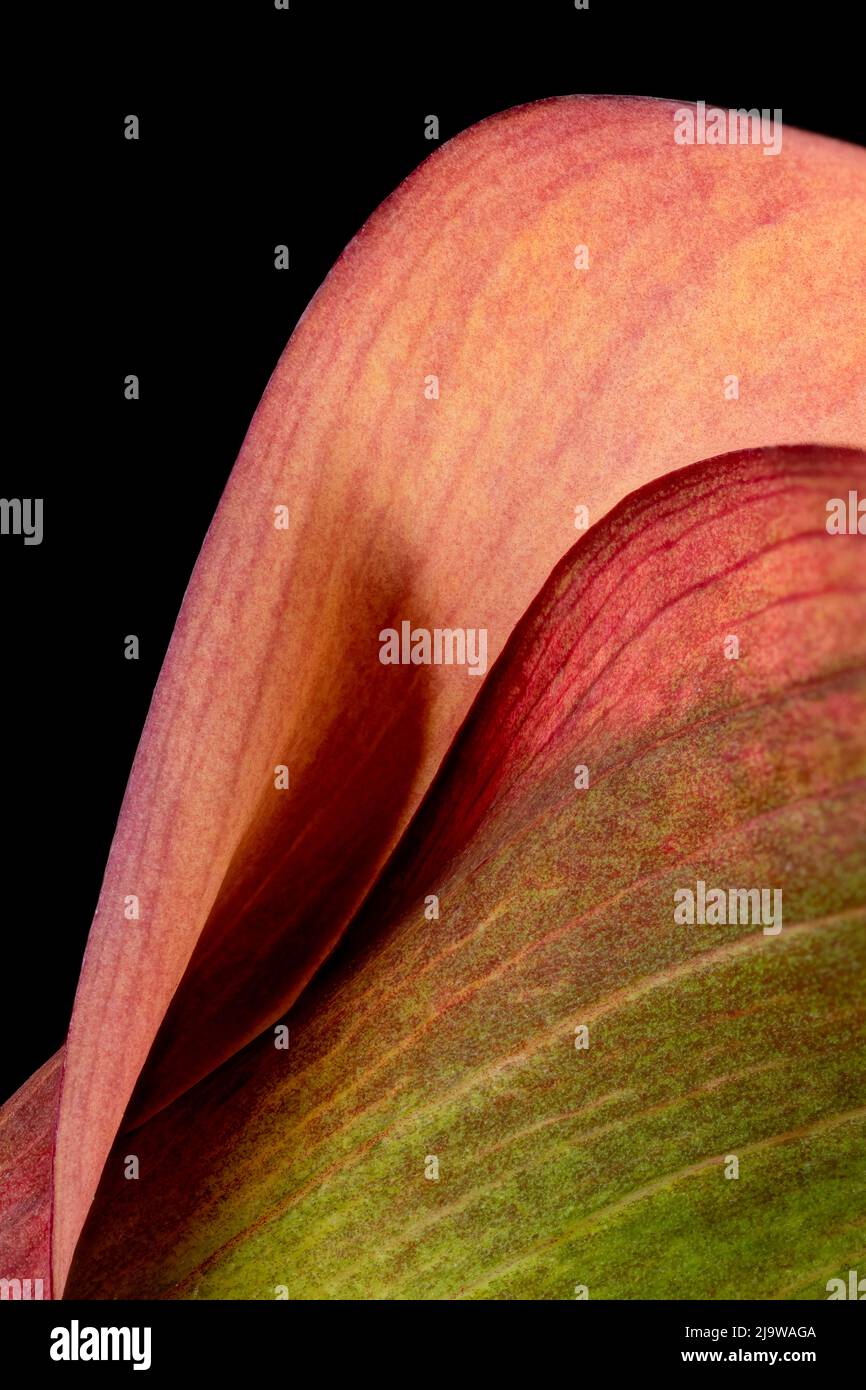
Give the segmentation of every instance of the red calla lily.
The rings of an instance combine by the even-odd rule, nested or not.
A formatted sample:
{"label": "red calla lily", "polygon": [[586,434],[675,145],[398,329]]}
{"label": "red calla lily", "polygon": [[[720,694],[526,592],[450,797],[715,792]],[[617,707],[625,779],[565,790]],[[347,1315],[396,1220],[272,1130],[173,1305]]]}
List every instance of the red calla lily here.
{"label": "red calla lily", "polygon": [[[333,1028],[359,988],[365,999],[397,989],[400,970],[343,979],[344,1003],[312,981],[358,911],[352,941],[373,921],[384,952],[391,932],[404,941],[410,902],[389,869],[390,912],[362,905],[412,822],[397,861],[419,889],[456,859],[482,864],[493,846],[553,813],[548,779],[562,774],[558,721],[591,717],[602,763],[614,748],[666,740],[687,716],[699,725],[720,689],[738,707],[782,689],[782,672],[802,671],[803,682],[848,671],[852,685],[835,689],[813,748],[807,721],[797,729],[804,765],[787,769],[806,787],[822,758],[858,763],[856,537],[831,537],[824,526],[828,485],[845,490],[861,477],[862,458],[841,446],[866,444],[866,156],[858,150],[791,130],[783,158],[765,158],[760,147],[677,146],[670,103],[618,98],[564,99],[506,112],[445,146],[395,193],[349,246],[289,342],[245,442],[186,594],[131,775],[87,949],[63,1064],[56,1142],[52,1130],[59,1066],[49,1063],[2,1111],[3,1171],[12,1171],[0,1232],[11,1253],[45,1251],[51,1221],[55,1293],[61,1293],[109,1153],[122,1125],[175,1153],[172,1125],[215,1095],[222,1125],[216,1137],[203,1125],[202,1160],[235,1171],[221,1146],[234,1127],[240,1133],[272,1081],[250,1060],[274,1051],[266,1031],[298,998],[323,1012],[304,1046],[313,1088],[334,1119],[344,1085],[315,1029]],[[666,574],[670,619],[652,629],[651,667],[625,671],[615,634],[653,609],[652,567],[632,588],[623,557],[596,584],[617,591],[606,620],[585,636],[568,605],[560,612],[550,596],[623,526],[622,550],[641,568],[632,512],[645,513],[662,558],[675,549],[740,615],[762,612],[754,581],[754,527],[771,525],[760,488],[774,479],[782,519],[760,581],[776,596],[761,647],[746,661],[683,672],[682,566]],[[233,1207],[205,1234],[172,1184],[142,1204],[154,1225],[139,1284],[166,1292],[202,1268],[197,1251],[229,1295],[261,1288],[217,1258],[218,1235],[247,1229]],[[519,622],[518,635],[545,614],[519,679],[543,669],[548,684],[524,710],[510,684],[515,680],[514,637],[507,658],[479,691],[466,669],[378,661],[380,631],[484,628],[492,665]],[[613,878],[624,892],[669,855],[675,860],[696,827],[678,821],[655,786],[621,781],[621,817],[598,808],[596,855],[608,844]],[[735,822],[773,783],[774,745],[762,725],[748,726],[744,775],[694,810],[697,821]],[[703,534],[694,512],[695,547],[666,534],[663,500],[689,514],[693,488],[738,498],[729,527]],[[100,1249],[134,1226],[127,1192],[121,1219],[91,1223],[76,1275],[78,1288],[100,1284]],[[450,1013],[468,983],[438,978],[433,1000],[406,998],[392,1041],[404,1056],[402,1025]],[[627,681],[607,694],[558,674],[569,622],[579,630],[582,662]],[[813,676],[808,655],[795,648],[788,620],[811,603],[794,583],[809,566],[821,624]],[[282,1183],[254,1145],[235,1155],[255,1168],[258,1195],[240,1185],[247,1215]],[[826,807],[814,828],[817,872],[828,875],[828,846],[855,846]],[[820,440],[823,447],[674,470],[725,451]],[[567,898],[540,849],[519,863],[526,886]],[[468,1041],[486,1027],[494,1061],[500,1016],[481,1009],[451,1061],[465,1067]],[[23,1177],[13,1160],[31,1142],[34,1154],[54,1151],[53,1193],[44,1162]],[[166,1267],[165,1242],[171,1221],[194,1223],[188,1243]],[[550,571],[574,543],[576,509],[584,507],[593,529],[548,583]],[[322,1191],[301,1130],[291,1139],[312,1194]],[[250,1086],[239,1116],[225,1109],[219,1086]],[[418,1267],[393,1273],[393,1287],[414,1287]],[[298,1229],[298,1240],[320,1240],[318,1217]],[[582,912],[605,891],[594,871]],[[443,769],[423,812],[412,820],[438,769]],[[526,1124],[545,1127],[544,1110],[528,1110]],[[467,889],[461,921],[480,909]],[[116,1179],[116,1149],[105,1173],[106,1192]],[[422,958],[431,937],[407,939]]]}

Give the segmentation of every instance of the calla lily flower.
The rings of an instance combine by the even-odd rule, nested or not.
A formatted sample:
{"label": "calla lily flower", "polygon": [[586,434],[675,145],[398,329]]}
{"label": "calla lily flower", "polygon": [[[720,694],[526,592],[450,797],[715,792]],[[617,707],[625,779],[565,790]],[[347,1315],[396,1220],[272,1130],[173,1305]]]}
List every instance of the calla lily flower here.
{"label": "calla lily flower", "polygon": [[[863,534],[827,526],[831,500],[866,497],[866,154],[793,130],[776,158],[752,146],[678,145],[672,102],[572,97],[505,112],[443,146],[381,207],[343,254],[292,336],[255,416],[188,587],[130,776],[84,960],[66,1046],[0,1112],[0,1267],[43,1279],[55,1297],[574,1297],[790,1297],[849,1257],[866,1103],[861,1070],[866,751]],[[485,668],[424,658],[438,634],[485,632]],[[407,626],[408,661],[382,661],[384,637]],[[764,1257],[773,1242],[786,1251],[787,1285]],[[732,1158],[749,1181],[726,1181]]]}

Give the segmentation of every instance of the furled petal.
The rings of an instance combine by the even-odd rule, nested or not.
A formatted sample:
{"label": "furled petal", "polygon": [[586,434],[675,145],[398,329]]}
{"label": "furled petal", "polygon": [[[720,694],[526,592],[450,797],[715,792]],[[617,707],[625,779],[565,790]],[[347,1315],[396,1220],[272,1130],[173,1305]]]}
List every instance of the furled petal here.
{"label": "furled petal", "polygon": [[[58,1138],[55,1267],[59,1287],[130,1093],[159,1031],[134,1114],[148,1115],[251,1039],[293,1001],[358,907],[427,787],[480,684],[463,669],[422,666],[396,670],[378,663],[379,632],[407,620],[420,627],[485,627],[492,661],[554,564],[573,544],[578,506],[593,520],[646,480],[724,449],[805,439],[866,444],[862,367],[866,329],[866,154],[789,129],[777,157],[756,146],[676,145],[672,103],[594,97],[546,102],[495,117],[443,147],[384,204],[343,255],[293,336],[258,410],[190,583],[131,775],[90,938],[71,1027]],[[289,790],[275,789],[278,767],[288,768]]]}
{"label": "furled petal", "polygon": [[51,1298],[50,1243],[51,1189],[52,1162],[63,1056],[62,1050],[48,1060],[0,1109],[0,1279],[18,1280],[23,1287],[9,1295]]}
{"label": "furled petal", "polygon": [[[756,450],[684,469],[640,490],[594,527],[557,568],[515,631],[390,867],[337,951],[288,1016],[289,1050],[270,1032],[115,1146],[68,1285],[75,1296],[572,1298],[584,1286],[592,1297],[825,1297],[824,1284],[860,1252],[866,1127],[866,577],[863,536],[827,533],[827,501],[866,491],[866,455],[840,449]],[[768,891],[767,914],[715,925],[677,922],[678,894],[699,886]],[[139,1181],[123,1178],[129,1156],[139,1159]]]}

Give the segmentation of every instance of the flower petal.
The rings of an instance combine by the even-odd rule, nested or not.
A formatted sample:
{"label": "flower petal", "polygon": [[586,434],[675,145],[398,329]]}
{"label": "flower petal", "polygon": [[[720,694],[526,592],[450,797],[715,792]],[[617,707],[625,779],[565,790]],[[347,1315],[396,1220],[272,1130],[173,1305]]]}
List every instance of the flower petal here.
{"label": "flower petal", "polygon": [[[288,1016],[289,1050],[267,1034],[115,1147],[69,1282],[75,1296],[298,1298],[573,1297],[576,1284],[598,1297],[824,1297],[823,1281],[855,1254],[866,1126],[866,797],[866,590],[862,536],[827,533],[827,500],[866,490],[866,454],[807,448],[757,451],[688,467],[638,491],[593,528],[559,565],[513,634],[389,869],[337,951]],[[676,921],[677,893],[701,885],[783,893],[779,914],[713,924]],[[123,1158],[136,1154],[142,1179],[124,1182]]]}
{"label": "flower petal", "polygon": [[[375,879],[428,786],[479,685],[454,667],[382,667],[378,633],[396,626],[486,628],[492,661],[554,564],[575,540],[576,507],[595,521],[628,492],[663,472],[725,449],[804,439],[866,444],[862,365],[866,328],[866,153],[789,129],[778,158],[750,146],[676,145],[672,103],[607,97],[547,101],[493,118],[442,147],[380,209],[345,252],[293,335],[262,400],[191,580],[131,774],[88,945],[70,1031],[58,1140],[54,1270],[60,1287],[101,1169],[147,1055],[151,1054],[133,1116],[150,1114],[253,1038],[290,1004],[324,959]],[[275,789],[275,768],[288,768],[289,791]]]}
{"label": "flower petal", "polygon": [[[63,1057],[62,1049],[45,1063],[0,1109],[0,1278],[30,1282],[31,1297],[51,1298],[50,1235],[53,1155]],[[41,1292],[37,1292],[37,1281],[41,1281]]]}

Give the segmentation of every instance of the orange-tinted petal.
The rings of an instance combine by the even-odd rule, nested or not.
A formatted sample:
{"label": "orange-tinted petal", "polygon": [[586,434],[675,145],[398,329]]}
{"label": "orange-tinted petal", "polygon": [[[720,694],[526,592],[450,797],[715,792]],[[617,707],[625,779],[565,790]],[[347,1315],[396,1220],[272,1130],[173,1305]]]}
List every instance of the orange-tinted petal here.
{"label": "orange-tinted petal", "polygon": [[[592,521],[646,480],[721,450],[791,440],[866,443],[862,368],[866,338],[866,154],[789,129],[780,156],[767,157],[760,148],[675,145],[672,103],[599,98],[555,100],[495,117],[443,147],[386,202],[345,252],[293,336],[258,410],[189,587],[135,762],[91,934],[71,1027],[58,1142],[55,1274],[61,1285],[108,1150],[156,1034],[161,1032],[136,1107],[151,1112],[248,1041],[288,1005],[328,952],[393,848],[476,694],[479,682],[455,667],[382,667],[378,633],[407,619],[419,627],[486,627],[492,661],[551,568],[575,540],[575,508],[585,506]],[[290,790],[274,790],[275,767],[289,768]],[[275,529],[275,507],[288,507],[288,530]],[[131,897],[140,901],[139,920],[123,916]]]}

